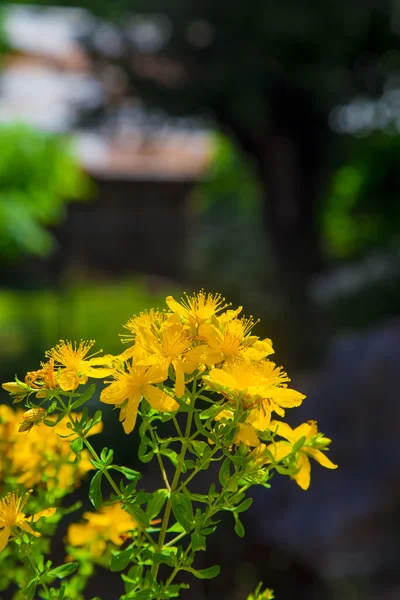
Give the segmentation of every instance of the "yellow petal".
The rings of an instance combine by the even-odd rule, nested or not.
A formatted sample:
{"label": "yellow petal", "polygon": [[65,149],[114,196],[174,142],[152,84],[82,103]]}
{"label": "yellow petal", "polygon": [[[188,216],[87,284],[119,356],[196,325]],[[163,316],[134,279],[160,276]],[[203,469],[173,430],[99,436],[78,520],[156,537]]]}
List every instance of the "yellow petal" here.
{"label": "yellow petal", "polygon": [[24,530],[24,531],[33,535],[36,537],[40,537],[40,533],[33,530],[29,524],[26,521],[22,520],[19,522],[18,523],[18,527],[19,527]]}
{"label": "yellow petal", "polygon": [[283,407],[288,408],[293,407],[300,406],[305,397],[306,396],[295,390],[288,388],[284,388],[272,387],[274,388],[267,389],[265,393],[265,397],[270,398],[278,404]]}
{"label": "yellow petal", "polygon": [[212,365],[216,364],[220,362],[225,358],[221,351],[216,349],[212,349],[206,345],[202,345],[188,351],[185,355],[185,360],[199,364],[203,363],[208,365]]}
{"label": "yellow petal", "polygon": [[187,317],[188,313],[186,309],[175,300],[172,296],[168,296],[166,299],[166,303],[170,310],[178,314],[183,317]]}
{"label": "yellow petal", "polygon": [[252,425],[256,429],[262,432],[266,430],[269,426],[270,422],[271,414],[269,411],[265,411],[262,407],[251,410],[246,420],[246,422]]}
{"label": "yellow petal", "polygon": [[335,469],[339,466],[334,463],[324,454],[319,450],[315,448],[308,447],[304,447],[303,450],[305,452],[310,456],[312,457],[320,464],[324,467],[331,469]]}
{"label": "yellow petal", "polygon": [[0,553],[5,548],[8,542],[10,535],[11,531],[10,528],[6,527],[0,532]]}
{"label": "yellow petal", "polygon": [[142,391],[143,395],[152,407],[153,409],[158,410],[162,412],[173,412],[179,409],[179,404],[170,396],[158,388],[154,386],[150,385],[144,385]]}
{"label": "yellow petal", "polygon": [[168,371],[169,361],[162,359],[163,360],[158,359],[157,364],[152,365],[145,373],[145,380],[147,384],[160,383],[164,382],[168,377]]}
{"label": "yellow petal", "polygon": [[311,468],[310,462],[307,456],[304,452],[300,452],[298,462],[296,466],[301,470],[293,477],[298,484],[303,490],[307,490],[309,487],[311,478],[310,474]]}
{"label": "yellow petal", "polygon": [[115,381],[105,388],[102,391],[100,395],[100,401],[104,403],[109,404],[120,405],[128,396],[129,392],[128,388],[125,383],[119,381]]}
{"label": "yellow petal", "polygon": [[309,438],[310,438],[313,433],[317,433],[317,432],[313,426],[313,422],[306,422],[297,427],[293,430],[293,439],[297,440],[304,436],[304,437]]}
{"label": "yellow petal", "polygon": [[110,376],[114,371],[114,369],[110,367],[96,368],[94,368],[89,365],[83,363],[82,366],[82,370],[81,368],[82,373],[90,377],[95,378],[104,378]]}
{"label": "yellow petal", "polygon": [[65,369],[58,377],[58,382],[62,390],[66,391],[70,391],[75,390],[79,386],[81,382],[78,376],[76,371],[72,370]]}
{"label": "yellow petal", "polygon": [[207,379],[216,384],[223,387],[230,389],[237,389],[237,382],[235,378],[231,375],[224,371],[220,369],[211,369],[209,375]]}
{"label": "yellow petal", "polygon": [[248,446],[259,446],[260,441],[255,431],[253,426],[244,424],[239,424],[238,430],[235,436],[235,443],[238,444],[242,442]]}
{"label": "yellow petal", "polygon": [[219,349],[223,341],[223,337],[221,333],[217,328],[210,324],[202,324],[198,330],[198,334],[201,340],[206,341],[209,346],[213,349]]}
{"label": "yellow petal", "polygon": [[221,323],[225,323],[237,317],[237,315],[241,312],[243,307],[239,306],[236,310],[228,310],[224,313],[218,317],[219,322]]}
{"label": "yellow petal", "polygon": [[123,413],[124,417],[123,423],[122,423],[125,433],[128,434],[133,430],[137,419],[138,409],[139,404],[141,397],[141,392],[137,392],[130,397]]}
{"label": "yellow petal", "polygon": [[175,392],[177,397],[180,398],[184,395],[185,391],[184,372],[182,362],[178,359],[173,361],[173,365],[174,367],[176,380],[175,383]]}
{"label": "yellow petal", "polygon": [[54,507],[50,507],[39,512],[34,515],[33,516],[32,521],[35,522],[42,517],[49,517],[53,516],[56,512],[57,509]]}
{"label": "yellow petal", "polygon": [[283,437],[289,441],[293,442],[300,438],[295,436],[293,431],[291,427],[286,423],[278,421],[271,421],[269,429],[270,429],[272,433],[276,432],[279,436]]}
{"label": "yellow petal", "polygon": [[275,462],[279,462],[291,454],[292,450],[291,446],[284,442],[277,442],[274,444],[269,444],[268,449],[274,458]]}
{"label": "yellow petal", "polygon": [[271,339],[266,338],[266,339],[257,341],[245,351],[245,355],[247,359],[254,360],[261,360],[266,357],[274,353]]}

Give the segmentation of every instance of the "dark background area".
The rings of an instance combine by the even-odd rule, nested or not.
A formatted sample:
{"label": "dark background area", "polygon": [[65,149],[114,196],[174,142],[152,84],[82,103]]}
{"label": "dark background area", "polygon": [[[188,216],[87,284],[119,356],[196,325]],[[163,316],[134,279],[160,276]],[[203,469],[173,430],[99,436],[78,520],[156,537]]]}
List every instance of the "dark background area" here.
{"label": "dark background area", "polygon": [[[257,1],[195,0],[83,0],[75,2],[12,4],[1,12],[0,148],[0,375],[3,382],[34,368],[59,338],[94,338],[105,351],[119,352],[122,326],[132,314],[151,306],[162,306],[165,295],[204,288],[220,292],[261,320],[256,332],[273,338],[277,363],[286,366],[296,388],[309,395],[303,406],[290,414],[291,424],[317,417],[321,431],[334,440],[330,457],[340,465],[336,472],[324,472],[315,465],[311,489],[303,493],[292,481],[274,480],[270,491],[255,491],[255,503],[247,515],[245,540],[236,539],[228,522],[203,558],[205,565],[221,562],[221,579],[194,588],[191,597],[242,599],[260,579],[275,589],[277,599],[392,600],[400,597],[400,476],[398,375],[400,362],[400,3],[396,0]],[[127,459],[117,421],[105,441]],[[100,575],[101,587],[115,585]]]}

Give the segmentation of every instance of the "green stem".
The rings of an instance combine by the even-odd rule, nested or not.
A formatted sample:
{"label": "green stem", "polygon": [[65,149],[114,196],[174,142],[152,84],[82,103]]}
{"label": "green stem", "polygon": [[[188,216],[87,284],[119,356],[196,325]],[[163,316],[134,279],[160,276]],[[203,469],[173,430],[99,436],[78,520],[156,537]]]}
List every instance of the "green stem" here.
{"label": "green stem", "polygon": [[191,541],[182,556],[179,562],[179,565],[176,566],[172,572],[170,576],[166,582],[165,587],[167,589],[181,569],[182,563],[183,565],[190,551],[192,542],[191,544]]}
{"label": "green stem", "polygon": [[171,488],[167,475],[162,458],[162,457],[159,451],[159,446],[158,441],[152,427],[150,425],[150,433],[153,441],[156,447],[156,449],[155,454],[156,454],[160,469],[163,479],[169,493],[171,490]]}
{"label": "green stem", "polygon": [[[190,442],[190,434],[194,411],[194,405],[196,397],[195,389],[196,389],[197,378],[194,378],[192,392],[190,396],[191,411],[189,412],[186,424],[185,435],[182,444],[181,452],[179,456],[179,460],[170,489],[170,493],[167,502],[158,541],[157,546],[157,550],[161,553],[164,546],[167,530],[172,509],[171,496],[177,489],[182,468],[184,464],[184,461],[187,449]],[[152,564],[151,573],[155,580],[156,579],[159,571],[159,563]]]}

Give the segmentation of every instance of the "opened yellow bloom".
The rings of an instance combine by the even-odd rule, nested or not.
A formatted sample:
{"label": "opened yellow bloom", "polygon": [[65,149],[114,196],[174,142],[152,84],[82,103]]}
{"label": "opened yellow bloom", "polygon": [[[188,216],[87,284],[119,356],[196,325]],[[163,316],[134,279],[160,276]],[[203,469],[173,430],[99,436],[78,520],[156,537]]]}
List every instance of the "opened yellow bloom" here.
{"label": "opened yellow bloom", "polygon": [[26,532],[38,537],[40,533],[32,529],[31,524],[35,522],[42,517],[49,517],[55,514],[57,508],[48,508],[27,518],[23,509],[29,497],[29,492],[19,495],[15,492],[9,492],[0,502],[0,552],[5,548],[15,528],[19,528]]}
{"label": "opened yellow bloom", "polygon": [[93,358],[87,357],[88,351],[94,346],[94,341],[81,341],[78,345],[69,341],[65,341],[61,340],[56,346],[46,353],[47,357],[54,360],[55,368],[63,368],[57,378],[60,388],[65,391],[70,391],[75,390],[78,386],[87,382],[88,377],[99,378],[103,378],[109,376],[113,371],[112,367],[94,368],[96,366],[107,364],[109,363],[109,356]]}
{"label": "opened yellow bloom", "polygon": [[[166,303],[172,312],[180,316],[191,326],[196,326],[208,320],[229,306],[225,303],[225,299],[219,294],[205,293],[202,289],[200,292],[191,296],[186,294],[179,304],[171,295],[166,298]],[[229,320],[234,318],[243,309],[240,306],[236,311],[230,310],[219,318],[223,320]]]}
{"label": "opened yellow bloom", "polygon": [[249,335],[254,325],[253,319],[234,319],[225,323],[220,323],[217,318],[218,326],[210,323],[204,323],[199,327],[198,332],[200,339],[205,341],[213,352],[213,359],[206,361],[210,364],[215,364],[227,360],[231,360],[241,358],[254,361],[261,360],[273,353],[272,342],[268,339],[260,341],[258,337]]}
{"label": "opened yellow bloom", "polygon": [[285,408],[297,407],[301,404],[305,396],[295,390],[288,388],[286,382],[290,381],[285,372],[270,361],[265,360],[258,362],[235,361],[227,363],[220,369],[215,368],[210,371],[209,375],[203,377],[209,388],[219,391],[234,404],[241,403],[244,409],[251,410],[246,421],[259,431],[264,431],[268,427],[273,410],[283,417]]}
{"label": "opened yellow bloom", "polygon": [[172,412],[177,410],[179,406],[175,400],[153,384],[164,382],[168,375],[165,365],[133,365],[127,364],[127,371],[118,370],[114,374],[115,381],[103,390],[100,397],[101,401],[107,404],[112,404],[120,409],[120,420],[122,422],[125,433],[130,433],[133,429],[136,422],[139,404],[143,396],[154,409],[163,412]]}
{"label": "opened yellow bloom", "polygon": [[336,469],[337,465],[330,461],[316,445],[324,449],[332,442],[329,438],[324,437],[318,431],[317,425],[316,421],[309,421],[293,429],[286,423],[276,421],[272,421],[270,425],[271,431],[275,431],[280,436],[286,439],[288,442],[279,441],[268,446],[276,461],[280,461],[291,453],[293,445],[299,440],[304,437],[305,439],[304,444],[299,450],[298,455],[297,468],[301,470],[293,477],[301,488],[305,490],[310,486],[310,476],[311,468],[309,456],[313,458],[324,467],[331,469]]}
{"label": "opened yellow bloom", "polygon": [[98,512],[86,512],[82,515],[86,523],[71,524],[68,529],[67,534],[67,542],[71,545],[77,547],[87,547],[93,557],[100,557],[104,552],[109,542],[119,546],[131,535],[131,531],[137,528],[137,523],[127,512],[123,510],[120,503],[101,507]]}

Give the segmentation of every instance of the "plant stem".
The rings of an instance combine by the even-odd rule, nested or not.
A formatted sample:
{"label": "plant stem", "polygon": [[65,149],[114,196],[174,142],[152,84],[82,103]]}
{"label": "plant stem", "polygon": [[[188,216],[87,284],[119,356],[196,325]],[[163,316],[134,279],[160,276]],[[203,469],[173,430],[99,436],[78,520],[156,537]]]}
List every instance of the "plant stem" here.
{"label": "plant stem", "polygon": [[159,451],[159,446],[158,441],[152,427],[150,425],[150,432],[152,439],[156,446],[156,450],[155,454],[156,454],[160,469],[163,479],[169,493],[171,490],[171,486],[168,479],[167,475],[162,458],[162,457]]}
{"label": "plant stem", "polygon": [[[157,545],[158,552],[162,552],[168,527],[169,520],[172,508],[171,496],[177,489],[182,468],[184,464],[184,461],[187,449],[190,442],[190,434],[194,410],[194,405],[196,397],[195,389],[196,389],[197,378],[194,377],[192,393],[190,397],[191,410],[188,414],[186,425],[185,434],[182,444],[181,452],[179,456],[179,460],[170,489],[170,493],[167,502]],[[152,575],[156,580],[159,570],[159,563],[153,563],[151,570]]]}

